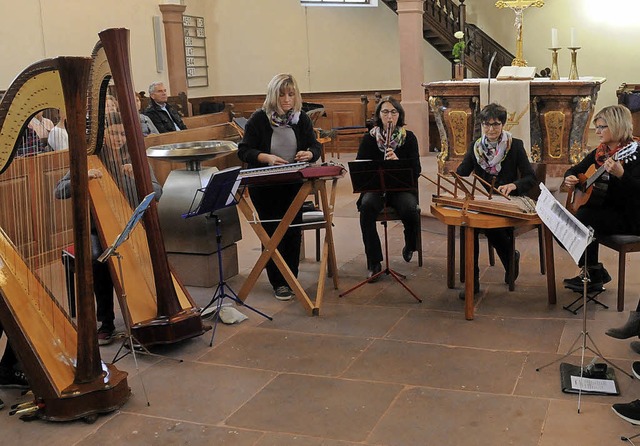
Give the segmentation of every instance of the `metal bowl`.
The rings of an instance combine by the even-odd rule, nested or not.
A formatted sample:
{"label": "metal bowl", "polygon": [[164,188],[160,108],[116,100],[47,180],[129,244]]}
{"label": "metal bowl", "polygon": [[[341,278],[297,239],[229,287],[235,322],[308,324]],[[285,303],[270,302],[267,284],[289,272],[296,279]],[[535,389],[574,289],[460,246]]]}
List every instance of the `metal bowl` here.
{"label": "metal bowl", "polygon": [[151,147],[147,149],[147,157],[177,162],[202,161],[214,158],[230,152],[237,151],[237,144],[230,141],[195,141],[191,142],[161,145]]}

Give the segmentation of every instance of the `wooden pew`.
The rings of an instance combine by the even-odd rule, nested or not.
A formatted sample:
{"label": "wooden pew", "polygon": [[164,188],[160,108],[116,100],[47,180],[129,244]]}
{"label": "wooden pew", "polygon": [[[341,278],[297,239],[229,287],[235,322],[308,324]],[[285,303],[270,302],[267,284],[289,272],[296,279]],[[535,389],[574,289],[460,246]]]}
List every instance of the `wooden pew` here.
{"label": "wooden pew", "polygon": [[229,123],[233,117],[233,104],[226,104],[224,110],[220,112],[193,116],[187,116],[183,117],[183,121],[187,128],[187,129],[191,129],[199,127],[203,127],[221,124]]}

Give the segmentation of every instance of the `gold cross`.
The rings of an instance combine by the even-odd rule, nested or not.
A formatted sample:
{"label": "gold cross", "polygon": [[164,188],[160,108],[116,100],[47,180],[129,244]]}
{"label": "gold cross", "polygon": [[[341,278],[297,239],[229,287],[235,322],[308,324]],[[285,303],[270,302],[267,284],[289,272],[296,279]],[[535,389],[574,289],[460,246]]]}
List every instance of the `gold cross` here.
{"label": "gold cross", "polygon": [[524,60],[523,53],[522,28],[523,24],[523,13],[524,9],[533,6],[540,8],[545,5],[543,0],[500,0],[495,3],[496,7],[500,9],[507,7],[513,10],[516,15],[515,21],[516,35],[516,57],[512,62],[512,66],[527,66],[526,60]]}

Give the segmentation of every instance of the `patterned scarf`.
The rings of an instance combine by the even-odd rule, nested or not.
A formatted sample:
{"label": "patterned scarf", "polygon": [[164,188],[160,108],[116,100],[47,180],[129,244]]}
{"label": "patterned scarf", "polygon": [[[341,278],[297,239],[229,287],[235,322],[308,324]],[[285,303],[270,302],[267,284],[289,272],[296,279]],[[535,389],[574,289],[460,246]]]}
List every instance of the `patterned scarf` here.
{"label": "patterned scarf", "polygon": [[[402,146],[406,138],[406,131],[404,127],[396,127],[393,131],[391,136],[390,143],[390,147],[395,151],[398,146]],[[376,139],[377,145],[381,152],[385,153],[386,149],[386,130],[382,130],[380,127],[376,126],[369,131],[370,135]]]}
{"label": "patterned scarf", "polygon": [[511,148],[512,134],[504,130],[498,139],[497,143],[491,143],[485,134],[474,143],[474,154],[479,165],[488,173],[492,175],[498,175],[501,170],[501,163],[505,158]]}
{"label": "patterned scarf", "polygon": [[275,111],[271,113],[270,120],[271,125],[275,127],[290,126],[299,122],[300,112],[294,112],[292,108],[283,115],[279,115]]}
{"label": "patterned scarf", "polygon": [[602,166],[607,159],[611,157],[622,148],[628,144],[626,143],[619,143],[614,149],[610,149],[605,143],[601,143],[596,149],[595,156],[595,163],[597,167]]}

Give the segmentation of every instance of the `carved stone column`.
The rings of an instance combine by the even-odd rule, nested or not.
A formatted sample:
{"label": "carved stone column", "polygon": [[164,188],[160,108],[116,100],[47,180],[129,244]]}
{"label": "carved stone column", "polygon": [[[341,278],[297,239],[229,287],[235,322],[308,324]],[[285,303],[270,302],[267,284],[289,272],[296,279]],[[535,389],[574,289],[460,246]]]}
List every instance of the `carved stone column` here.
{"label": "carved stone column", "polygon": [[397,5],[399,36],[399,44],[402,104],[406,112],[406,123],[409,129],[414,132],[418,140],[421,155],[427,155],[429,151],[429,121],[428,106],[422,85],[424,81],[423,44],[423,22],[424,0],[397,0]]}
{"label": "carved stone column", "polygon": [[181,92],[187,93],[187,86],[185,56],[183,28],[182,25],[183,21],[182,16],[186,9],[186,5],[176,4],[161,4],[159,7],[162,14],[164,27],[167,61],[167,66],[169,82],[168,89],[170,95],[176,95]]}

